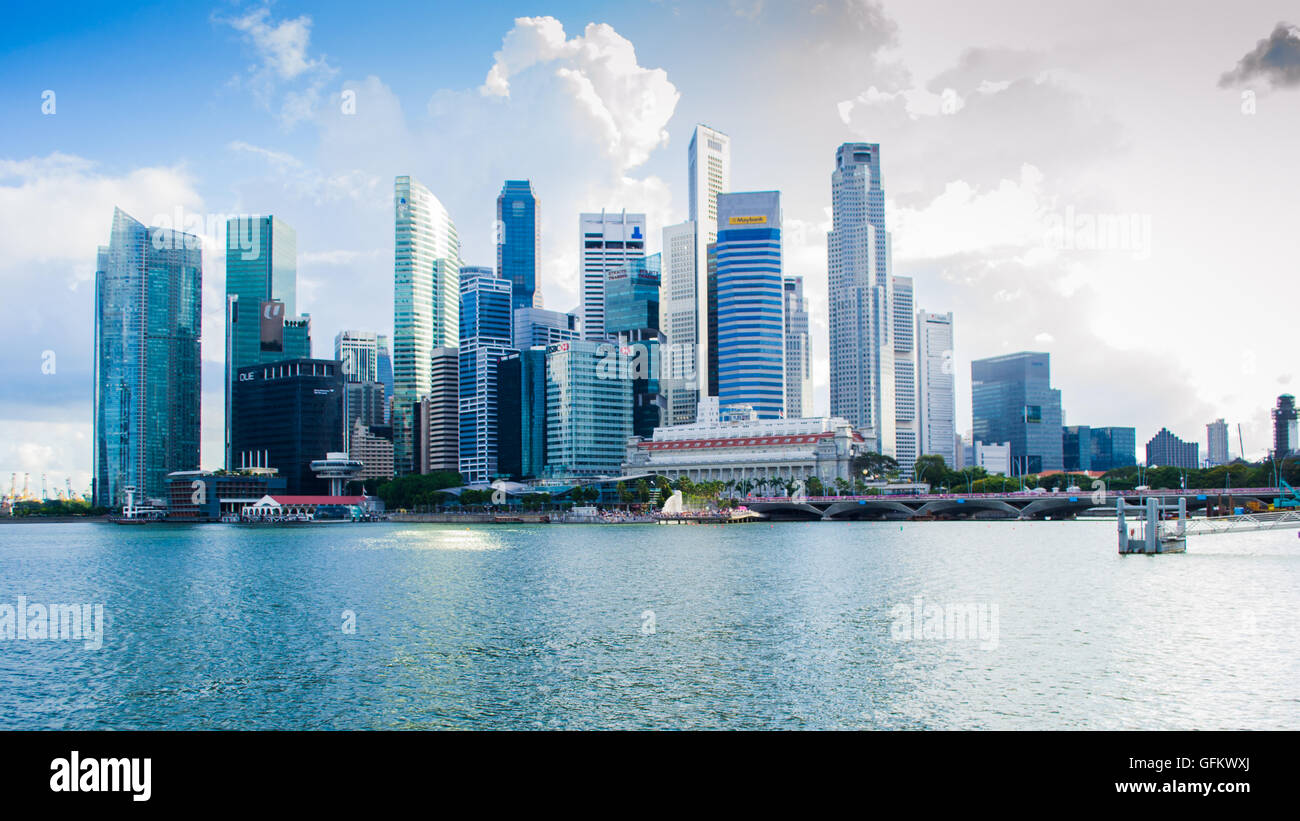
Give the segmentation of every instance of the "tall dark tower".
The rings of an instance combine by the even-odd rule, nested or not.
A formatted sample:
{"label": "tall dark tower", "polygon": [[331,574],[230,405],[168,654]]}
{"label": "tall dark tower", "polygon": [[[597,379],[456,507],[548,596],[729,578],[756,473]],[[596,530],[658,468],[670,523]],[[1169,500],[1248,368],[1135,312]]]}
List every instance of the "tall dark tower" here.
{"label": "tall dark tower", "polygon": [[1294,396],[1289,394],[1285,394],[1278,397],[1276,406],[1272,413],[1274,428],[1274,458],[1281,458],[1289,455],[1296,449],[1297,443],[1296,429],[1298,416]]}

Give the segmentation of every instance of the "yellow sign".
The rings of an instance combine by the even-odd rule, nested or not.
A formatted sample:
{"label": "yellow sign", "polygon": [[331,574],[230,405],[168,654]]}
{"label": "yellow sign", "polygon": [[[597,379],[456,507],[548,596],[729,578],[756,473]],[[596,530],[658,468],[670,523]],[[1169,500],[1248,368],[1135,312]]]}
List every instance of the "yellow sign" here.
{"label": "yellow sign", "polygon": [[758,215],[754,216],[734,216],[729,219],[729,224],[736,225],[767,224],[767,217],[764,215]]}

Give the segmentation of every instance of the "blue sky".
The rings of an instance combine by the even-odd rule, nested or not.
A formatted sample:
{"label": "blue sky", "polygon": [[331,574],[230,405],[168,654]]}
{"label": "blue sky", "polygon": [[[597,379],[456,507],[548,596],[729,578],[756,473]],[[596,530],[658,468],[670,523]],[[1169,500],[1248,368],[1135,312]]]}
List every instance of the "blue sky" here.
{"label": "blue sky", "polygon": [[[92,266],[117,204],[145,222],[178,211],[209,220],[231,213],[274,213],[298,229],[300,309],[312,313],[315,354],[327,355],[340,328],[391,330],[393,176],[412,173],[432,188],[457,223],[467,264],[490,264],[495,197],[504,178],[532,178],[542,202],[542,290],[547,307],[568,310],[577,305],[577,213],[607,207],[647,212],[653,246],[661,227],[686,218],[686,144],[697,121],[725,130],[733,139],[733,190],[782,190],[786,272],[805,275],[813,309],[815,407],[826,410],[825,235],[834,150],[846,139],[881,142],[896,274],[915,277],[918,308],[956,313],[959,431],[969,428],[969,360],[1019,350],[1048,350],[1070,424],[1135,425],[1141,444],[1161,426],[1204,443],[1206,423],[1219,416],[1243,425],[1248,455],[1261,455],[1268,436],[1267,408],[1278,393],[1295,389],[1290,327],[1297,262],[1290,238],[1300,173],[1293,146],[1300,129],[1300,83],[1285,61],[1300,53],[1300,32],[1286,3],[1257,0],[1225,10],[1209,2],[1140,8],[1105,0],[1087,8],[1007,0],[967,4],[849,0],[641,2],[620,3],[341,4],[301,3],[61,4],[56,12],[13,9],[0,34],[0,288],[1,476],[13,470],[89,483]],[[204,465],[220,459],[220,305],[225,263],[215,236],[204,254]],[[1067,245],[1048,229],[1078,218],[1130,217],[1149,228],[1142,247],[1078,248],[1088,222],[1072,224]],[[357,95],[356,115],[340,111],[344,91]],[[40,111],[46,89],[56,92],[55,114]],[[57,353],[56,373],[40,370],[45,351]]]}

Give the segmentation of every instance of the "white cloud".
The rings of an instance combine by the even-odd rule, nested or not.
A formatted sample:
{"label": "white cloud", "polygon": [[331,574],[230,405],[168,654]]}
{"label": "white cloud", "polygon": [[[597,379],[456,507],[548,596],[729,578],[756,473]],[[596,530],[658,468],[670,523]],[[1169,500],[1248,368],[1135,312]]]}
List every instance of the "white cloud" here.
{"label": "white cloud", "polygon": [[[284,88],[278,115],[285,129],[315,116],[324,86],[338,71],[323,57],[310,57],[309,52],[312,17],[305,15],[292,19],[274,20],[268,8],[264,7],[230,19],[214,18],[239,32],[260,61],[248,70],[247,83],[260,103],[271,110],[277,93]],[[239,87],[244,82],[237,77],[232,84]]]}

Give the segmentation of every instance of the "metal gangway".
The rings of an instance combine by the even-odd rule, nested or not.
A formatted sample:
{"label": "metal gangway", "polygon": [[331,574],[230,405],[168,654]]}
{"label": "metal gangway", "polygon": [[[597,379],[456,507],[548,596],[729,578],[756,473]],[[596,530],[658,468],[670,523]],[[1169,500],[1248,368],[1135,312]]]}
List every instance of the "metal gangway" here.
{"label": "metal gangway", "polygon": [[1216,535],[1280,529],[1300,529],[1300,511],[1292,510],[1285,511],[1255,512],[1230,516],[1188,520],[1186,531],[1187,535]]}
{"label": "metal gangway", "polygon": [[[1181,553],[1186,551],[1187,521],[1186,498],[1179,497],[1176,504],[1164,504],[1155,497],[1147,497],[1142,506],[1129,506],[1122,497],[1116,501],[1117,526],[1120,555]],[[1137,524],[1130,530],[1127,518],[1130,514],[1135,516]]]}

